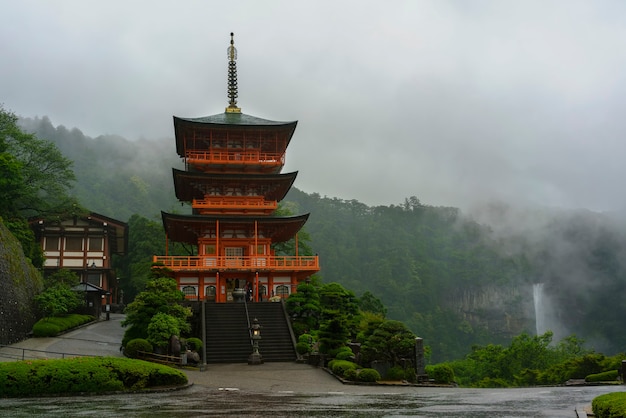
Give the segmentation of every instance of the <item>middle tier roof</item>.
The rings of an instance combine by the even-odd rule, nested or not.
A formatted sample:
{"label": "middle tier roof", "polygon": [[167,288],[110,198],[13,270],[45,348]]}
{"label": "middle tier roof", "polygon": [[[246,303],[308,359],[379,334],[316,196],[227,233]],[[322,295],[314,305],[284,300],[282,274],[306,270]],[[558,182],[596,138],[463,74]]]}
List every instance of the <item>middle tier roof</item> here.
{"label": "middle tier roof", "polygon": [[297,172],[278,174],[248,174],[226,173],[207,173],[178,170],[174,168],[173,173],[176,197],[181,201],[189,202],[195,199],[201,199],[207,196],[227,196],[234,190],[243,195],[263,196],[267,200],[280,202],[285,197],[295,180]]}

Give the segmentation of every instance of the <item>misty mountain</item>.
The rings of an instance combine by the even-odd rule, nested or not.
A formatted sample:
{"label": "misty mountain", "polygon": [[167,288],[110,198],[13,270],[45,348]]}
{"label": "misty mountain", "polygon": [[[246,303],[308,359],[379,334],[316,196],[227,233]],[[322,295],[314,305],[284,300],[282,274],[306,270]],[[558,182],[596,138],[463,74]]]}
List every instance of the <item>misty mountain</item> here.
{"label": "misty mountain", "polygon": [[[623,351],[626,344],[621,321],[626,315],[626,302],[623,294],[626,289],[626,230],[620,217],[591,211],[535,207],[520,208],[501,203],[491,203],[462,212],[457,208],[431,206],[412,196],[397,204],[371,207],[357,201],[311,194],[292,188],[284,202],[296,213],[311,212],[305,228],[311,237],[310,247],[320,255],[321,275],[325,282],[339,282],[359,296],[369,290],[387,306],[389,318],[403,321],[432,348],[433,361],[463,357],[474,344],[505,343],[517,334],[553,331],[556,340],[571,334],[586,340],[589,347],[610,354]],[[54,126],[45,118],[21,120],[23,128],[55,143],[67,158],[73,160],[77,181],[75,192],[82,204],[91,210],[125,221],[134,213],[150,219],[159,218],[160,210],[185,212],[190,210],[175,199],[171,167],[183,168],[175,150],[174,139],[130,141],[115,135],[104,135],[94,138],[86,137],[80,130]]]}
{"label": "misty mountain", "polygon": [[133,141],[114,135],[103,135],[93,138],[86,136],[77,128],[68,129],[63,126],[54,127],[47,117],[30,119],[26,118],[20,119],[20,125],[25,131],[34,133],[40,138],[52,141],[66,157],[74,162],[73,168],[78,180],[74,189],[75,194],[83,205],[90,210],[125,222],[135,213],[151,219],[160,219],[161,210],[181,213],[187,209],[175,198],[171,167],[182,168],[183,164],[176,153],[174,139],[154,141],[144,139]]}

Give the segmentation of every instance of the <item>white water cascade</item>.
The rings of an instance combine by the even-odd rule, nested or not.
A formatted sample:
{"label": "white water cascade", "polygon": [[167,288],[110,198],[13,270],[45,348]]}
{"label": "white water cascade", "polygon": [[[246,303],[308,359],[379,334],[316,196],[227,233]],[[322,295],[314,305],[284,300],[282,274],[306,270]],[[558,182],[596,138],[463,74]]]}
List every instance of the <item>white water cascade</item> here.
{"label": "white water cascade", "polygon": [[542,335],[547,331],[546,326],[546,313],[544,304],[543,283],[537,283],[533,285],[533,297],[535,318],[536,328],[536,335]]}

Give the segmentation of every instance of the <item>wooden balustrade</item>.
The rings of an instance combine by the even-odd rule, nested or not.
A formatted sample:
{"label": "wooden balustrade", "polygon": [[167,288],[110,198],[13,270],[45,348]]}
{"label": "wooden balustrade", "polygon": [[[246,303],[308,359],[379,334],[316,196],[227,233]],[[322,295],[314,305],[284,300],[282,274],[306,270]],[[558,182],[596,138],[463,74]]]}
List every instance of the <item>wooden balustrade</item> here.
{"label": "wooden balustrade", "polygon": [[236,151],[213,151],[187,151],[186,156],[187,162],[194,164],[231,163],[235,164],[242,163],[280,165],[284,164],[284,155],[273,153],[246,150]]}
{"label": "wooden balustrade", "polygon": [[192,202],[192,207],[198,209],[235,209],[247,211],[256,211],[271,212],[275,210],[278,206],[276,201],[267,201],[261,196],[242,196],[240,197],[217,198],[195,199]]}
{"label": "wooden balustrade", "polygon": [[248,271],[253,270],[257,270],[308,271],[319,271],[319,261],[318,256],[211,256],[153,256],[153,262],[158,263],[174,271],[183,271],[188,270],[192,271],[213,270],[219,269]]}

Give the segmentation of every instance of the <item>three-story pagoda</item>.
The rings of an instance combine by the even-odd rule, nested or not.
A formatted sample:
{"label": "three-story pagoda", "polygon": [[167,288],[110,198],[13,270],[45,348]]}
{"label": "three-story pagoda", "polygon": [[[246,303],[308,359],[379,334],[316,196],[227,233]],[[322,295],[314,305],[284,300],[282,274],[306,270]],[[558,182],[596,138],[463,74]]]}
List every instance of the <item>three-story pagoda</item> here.
{"label": "three-story pagoda", "polygon": [[[236,52],[232,32],[228,53],[228,90],[229,104],[224,113],[198,118],[173,117],[177,152],[185,164],[185,171],[173,169],[175,192],[180,201],[192,203],[192,215],[179,215],[162,212],[162,219],[168,240],[197,246],[197,256],[155,256],[153,261],[172,270],[179,286],[188,299],[223,302],[244,300],[264,301],[273,296],[284,297],[295,291],[297,284],[319,270],[318,256],[302,256],[298,254],[297,234],[308,219],[309,214],[294,216],[274,216],[278,203],[286,196],[298,173],[281,173],[285,160],[286,151],[298,122],[284,122],[267,120],[244,114],[237,105],[237,83]],[[294,239],[296,243],[294,255],[276,255],[273,245]]]}

